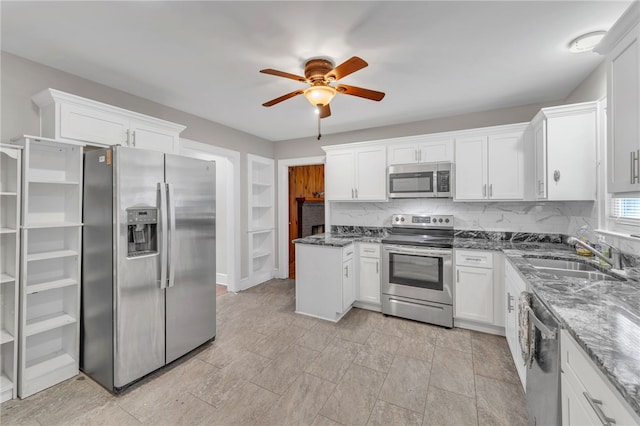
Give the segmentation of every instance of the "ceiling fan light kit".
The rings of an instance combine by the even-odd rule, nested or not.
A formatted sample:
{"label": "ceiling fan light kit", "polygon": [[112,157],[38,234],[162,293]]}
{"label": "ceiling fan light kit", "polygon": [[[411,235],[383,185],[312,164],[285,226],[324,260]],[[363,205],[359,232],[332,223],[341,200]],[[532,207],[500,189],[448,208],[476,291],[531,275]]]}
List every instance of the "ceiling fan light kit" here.
{"label": "ceiling fan light kit", "polygon": [[330,86],[319,85],[317,86],[312,86],[305,90],[304,91],[304,95],[311,104],[315,107],[320,106],[327,106],[336,94],[336,89]]}
{"label": "ceiling fan light kit", "polygon": [[339,93],[376,101],[381,101],[385,93],[353,86],[349,86],[340,84],[334,87],[329,84],[368,66],[367,62],[360,58],[354,56],[336,67],[329,60],[319,58],[311,59],[306,62],[304,71],[305,77],[272,69],[264,69],[259,72],[290,79],[311,85],[307,89],[294,91],[269,101],[261,104],[265,107],[270,107],[298,95],[303,94],[312,105],[318,109],[318,139],[320,139],[320,119],[331,116],[329,104],[335,95]]}

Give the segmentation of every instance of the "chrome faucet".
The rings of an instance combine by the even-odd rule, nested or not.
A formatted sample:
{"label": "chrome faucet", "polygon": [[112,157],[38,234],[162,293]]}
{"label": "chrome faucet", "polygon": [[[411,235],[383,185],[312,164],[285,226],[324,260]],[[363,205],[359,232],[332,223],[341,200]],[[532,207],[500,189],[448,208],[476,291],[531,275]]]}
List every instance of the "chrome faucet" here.
{"label": "chrome faucet", "polygon": [[578,239],[574,237],[570,237],[567,239],[567,243],[570,244],[578,245],[588,250],[592,253],[597,257],[607,263],[611,268],[616,269],[622,269],[622,260],[621,253],[617,249],[610,245],[610,257],[606,256],[589,245]]}

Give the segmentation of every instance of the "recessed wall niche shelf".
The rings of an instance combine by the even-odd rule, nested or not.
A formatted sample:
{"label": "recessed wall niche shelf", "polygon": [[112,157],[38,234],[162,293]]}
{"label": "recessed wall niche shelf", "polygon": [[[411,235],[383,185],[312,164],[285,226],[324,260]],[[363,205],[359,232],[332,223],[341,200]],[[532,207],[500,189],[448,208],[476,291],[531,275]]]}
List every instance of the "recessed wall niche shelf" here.
{"label": "recessed wall niche shelf", "polygon": [[19,322],[20,326],[18,374],[18,397],[24,398],[78,374],[79,370],[80,261],[81,250],[82,162],[83,144],[28,136],[11,142],[23,147],[21,230],[22,243],[21,250],[20,309]]}
{"label": "recessed wall niche shelf", "polygon": [[21,170],[22,162],[21,158],[22,147],[0,144],[0,292],[0,403],[17,397],[18,336],[19,286],[20,273],[19,269],[20,237],[19,227],[20,221]]}
{"label": "recessed wall niche shelf", "polygon": [[273,278],[275,265],[274,253],[275,249],[275,224],[274,205],[275,201],[274,186],[274,160],[253,155],[248,155],[249,211],[248,217],[249,229],[249,262],[249,286],[257,284]]}

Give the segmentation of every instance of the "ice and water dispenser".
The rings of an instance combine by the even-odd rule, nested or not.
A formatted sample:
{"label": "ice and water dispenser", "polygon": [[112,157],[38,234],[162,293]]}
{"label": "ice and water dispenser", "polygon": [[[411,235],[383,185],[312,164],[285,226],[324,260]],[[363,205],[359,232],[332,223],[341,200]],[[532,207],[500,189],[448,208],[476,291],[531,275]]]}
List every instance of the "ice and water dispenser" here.
{"label": "ice and water dispenser", "polygon": [[154,207],[144,207],[142,208],[131,208],[127,209],[128,240],[128,250],[127,257],[135,257],[157,253],[157,231],[158,209]]}

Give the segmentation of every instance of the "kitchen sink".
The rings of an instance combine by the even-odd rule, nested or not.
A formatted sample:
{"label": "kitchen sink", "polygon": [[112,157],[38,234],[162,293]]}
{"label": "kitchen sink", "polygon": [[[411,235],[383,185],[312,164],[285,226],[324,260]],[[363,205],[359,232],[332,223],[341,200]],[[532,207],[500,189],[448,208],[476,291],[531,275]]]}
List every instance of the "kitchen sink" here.
{"label": "kitchen sink", "polygon": [[536,267],[537,271],[545,272],[560,277],[572,277],[595,281],[602,280],[625,281],[623,279],[611,274],[602,272],[595,270],[584,270],[564,269],[556,268]]}
{"label": "kitchen sink", "polygon": [[554,275],[560,278],[565,277],[573,277],[588,280],[604,280],[625,281],[625,279],[610,273],[602,271],[591,265],[577,261],[561,259],[552,259],[540,257],[533,257],[525,256],[527,260],[536,270]]}
{"label": "kitchen sink", "polygon": [[594,271],[598,272],[598,270],[592,266],[584,263],[575,261],[567,260],[556,259],[538,258],[527,258],[530,264],[537,268],[552,268],[568,270],[589,271]]}

